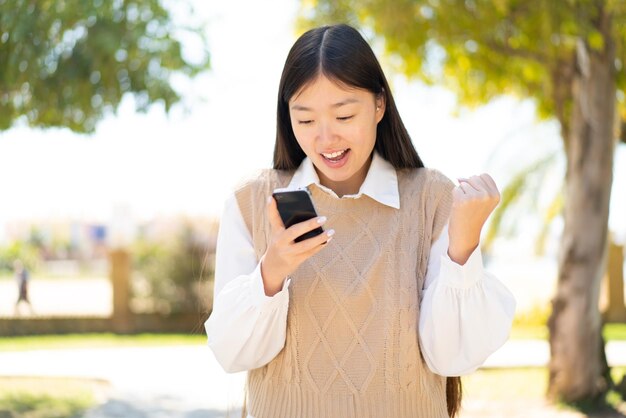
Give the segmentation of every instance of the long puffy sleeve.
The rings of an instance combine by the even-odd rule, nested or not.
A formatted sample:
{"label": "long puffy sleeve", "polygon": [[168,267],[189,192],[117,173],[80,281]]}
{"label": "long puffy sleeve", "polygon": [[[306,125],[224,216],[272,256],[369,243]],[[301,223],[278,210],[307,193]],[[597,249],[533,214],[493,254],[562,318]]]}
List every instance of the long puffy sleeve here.
{"label": "long puffy sleeve", "polygon": [[257,368],[269,363],[284,347],[286,335],[286,327],[289,297],[288,292],[289,281],[285,282],[281,291],[271,297],[265,295],[259,264],[256,259],[251,236],[245,224],[234,195],[226,201],[220,223],[218,235],[216,255],[213,310],[205,325],[209,345],[217,360],[227,373],[232,373]]}
{"label": "long puffy sleeve", "polygon": [[482,256],[479,245],[463,266],[453,262],[448,255],[448,228],[447,223],[439,237],[432,245],[429,259],[420,311],[419,326],[419,336],[422,353],[428,366],[434,373],[444,376],[458,376],[472,373],[495,351],[504,344],[509,335],[516,305],[513,295],[496,277],[483,268]]}

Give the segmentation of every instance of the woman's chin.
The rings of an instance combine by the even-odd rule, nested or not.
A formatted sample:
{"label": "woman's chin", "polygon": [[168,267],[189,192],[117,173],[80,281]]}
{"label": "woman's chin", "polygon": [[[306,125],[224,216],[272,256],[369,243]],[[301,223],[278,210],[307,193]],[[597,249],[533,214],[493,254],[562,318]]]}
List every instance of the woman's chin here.
{"label": "woman's chin", "polygon": [[326,180],[327,180],[334,183],[340,183],[348,181],[352,176],[348,172],[342,173],[343,172],[338,172],[338,170],[322,170],[322,172]]}

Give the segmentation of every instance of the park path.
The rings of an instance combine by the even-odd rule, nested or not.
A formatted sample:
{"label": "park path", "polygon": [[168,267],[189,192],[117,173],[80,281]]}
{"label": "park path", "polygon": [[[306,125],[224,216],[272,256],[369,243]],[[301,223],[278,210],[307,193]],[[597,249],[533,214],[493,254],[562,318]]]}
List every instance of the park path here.
{"label": "park path", "polygon": [[213,418],[240,415],[240,408],[243,396],[244,373],[225,374],[207,346],[172,346],[168,347],[130,347],[91,349],[68,349],[38,350],[0,353],[0,376],[56,376],[104,379],[110,383],[111,389],[106,402],[88,413],[85,418],[184,418]]}
{"label": "park path", "polygon": [[[239,418],[245,373],[228,374],[223,371],[206,345],[187,345],[185,346],[39,350],[12,352],[0,352],[0,376],[56,376],[104,379],[110,383],[112,388],[105,403],[88,412],[85,418]],[[533,340],[510,340],[486,360],[484,367],[520,367],[545,365],[549,357],[549,346],[545,341]],[[503,416],[498,404],[490,401],[488,405],[482,405],[479,400],[469,401],[464,404],[466,411],[461,418]],[[607,357],[610,365],[626,365],[626,342],[608,342],[607,347]],[[536,413],[518,416],[549,417],[581,417],[577,414],[552,411],[552,415],[542,415],[541,411],[548,411],[544,405],[526,406],[526,410],[536,408]],[[493,413],[488,413],[490,407]]]}

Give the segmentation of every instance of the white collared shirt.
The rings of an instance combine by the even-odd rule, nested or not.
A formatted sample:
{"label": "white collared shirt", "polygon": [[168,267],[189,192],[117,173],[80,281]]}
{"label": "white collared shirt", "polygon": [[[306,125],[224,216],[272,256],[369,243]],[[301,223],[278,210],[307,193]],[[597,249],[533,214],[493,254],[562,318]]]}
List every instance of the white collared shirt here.
{"label": "white collared shirt", "polygon": [[[463,266],[453,262],[448,255],[448,225],[432,244],[420,308],[419,331],[420,348],[428,366],[434,373],[445,376],[457,376],[472,373],[496,350],[507,340],[510,331],[516,303],[511,293],[497,278],[484,269],[479,245]],[[209,346],[226,372],[236,372],[258,368],[270,362],[282,349],[285,343],[290,281],[285,280],[281,291],[271,297],[265,295],[262,278],[250,235],[233,194],[226,201],[220,224],[217,243],[213,310],[205,325]],[[358,194],[341,198],[357,198],[364,194],[385,205],[398,208],[400,204],[396,172],[393,166],[375,152],[367,175]],[[315,184],[338,199],[333,191],[321,185],[312,162],[306,157],[294,174],[288,188],[296,189]]]}

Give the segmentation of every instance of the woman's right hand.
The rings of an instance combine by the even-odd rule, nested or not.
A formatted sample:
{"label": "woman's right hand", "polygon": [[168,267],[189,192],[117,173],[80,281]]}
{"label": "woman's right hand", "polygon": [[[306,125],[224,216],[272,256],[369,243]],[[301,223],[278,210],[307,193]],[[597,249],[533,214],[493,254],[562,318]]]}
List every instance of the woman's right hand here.
{"label": "woman's right hand", "polygon": [[331,229],[314,237],[296,243],[294,240],[301,235],[324,224],[326,218],[322,216],[310,219],[293,225],[289,228],[285,228],[277,208],[275,199],[270,195],[266,208],[271,228],[270,244],[261,259],[261,274],[263,279],[265,294],[271,297],[281,290],[286,277],[297,269],[300,264],[323,249],[331,239],[335,231]]}

